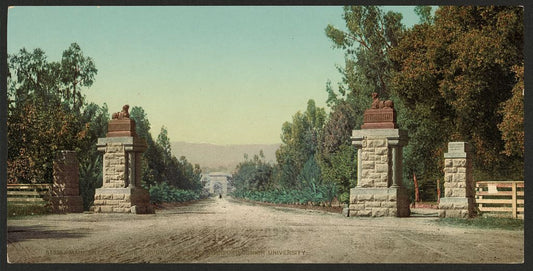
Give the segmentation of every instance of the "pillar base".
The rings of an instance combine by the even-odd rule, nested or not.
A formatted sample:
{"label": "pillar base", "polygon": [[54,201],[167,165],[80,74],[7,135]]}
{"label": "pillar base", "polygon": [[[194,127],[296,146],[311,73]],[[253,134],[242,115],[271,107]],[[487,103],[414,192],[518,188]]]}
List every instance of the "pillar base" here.
{"label": "pillar base", "polygon": [[90,210],[99,213],[123,213],[146,214],[152,214],[154,211],[150,203],[149,193],[147,189],[134,187],[136,188],[100,188],[96,189],[94,203]]}
{"label": "pillar base", "polygon": [[81,196],[53,196],[49,198],[51,208],[53,213],[82,213],[83,211],[83,200]]}
{"label": "pillar base", "polygon": [[355,187],[350,190],[350,195],[349,216],[384,217],[382,216],[402,217],[406,217],[410,216],[409,199],[406,190],[402,187],[395,188],[391,187],[387,188],[369,188]]}
{"label": "pillar base", "polygon": [[474,198],[470,197],[445,197],[440,199],[439,206],[439,217],[467,218],[476,216],[476,207]]}

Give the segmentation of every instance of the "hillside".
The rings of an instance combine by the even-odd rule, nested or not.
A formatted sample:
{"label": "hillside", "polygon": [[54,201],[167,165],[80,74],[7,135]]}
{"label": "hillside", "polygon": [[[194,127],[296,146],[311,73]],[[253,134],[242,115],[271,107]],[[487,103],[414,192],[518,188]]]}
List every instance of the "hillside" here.
{"label": "hillside", "polygon": [[239,145],[219,145],[203,143],[171,142],[172,154],[178,158],[182,156],[186,157],[188,161],[194,164],[200,164],[204,172],[217,171],[221,171],[230,173],[233,172],[238,163],[244,161],[244,154],[247,153],[250,159],[262,149],[265,156],[265,161],[273,163],[276,161],[275,156],[275,152],[279,147],[280,144],[261,144]]}

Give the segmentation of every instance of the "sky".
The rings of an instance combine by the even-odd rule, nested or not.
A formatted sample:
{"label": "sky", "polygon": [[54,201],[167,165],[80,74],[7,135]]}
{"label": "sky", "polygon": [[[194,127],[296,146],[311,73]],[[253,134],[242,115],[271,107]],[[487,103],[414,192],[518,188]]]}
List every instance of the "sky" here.
{"label": "sky", "polygon": [[[79,44],[84,55],[92,58],[98,71],[93,86],[84,90],[86,100],[101,105],[107,103],[110,113],[119,112],[124,104],[143,107],[151,124],[152,137],[156,138],[163,124],[167,129],[170,140],[195,143],[230,144],[269,144],[280,143],[281,125],[299,111],[305,111],[308,99],[314,99],[318,107],[326,107],[326,83],[329,79],[334,87],[342,80],[336,67],[344,64],[344,51],[333,48],[333,44],[326,36],[324,30],[328,24],[345,29],[342,6],[314,6],[302,7],[280,6],[189,7],[177,6],[151,7],[78,6],[74,7],[29,7],[17,6],[8,8],[7,43],[8,54],[15,54],[23,47],[29,50],[40,48],[45,51],[49,61],[60,61],[62,52],[74,42]],[[403,13],[403,23],[410,26],[418,22],[413,6],[382,7]]]}

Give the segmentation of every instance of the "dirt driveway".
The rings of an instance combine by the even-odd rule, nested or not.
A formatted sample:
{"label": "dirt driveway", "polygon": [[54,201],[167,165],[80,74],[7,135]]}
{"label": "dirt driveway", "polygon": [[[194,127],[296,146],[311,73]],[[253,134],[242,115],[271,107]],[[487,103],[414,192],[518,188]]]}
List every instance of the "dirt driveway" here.
{"label": "dirt driveway", "polygon": [[8,255],[12,263],[178,263],[182,262],[207,263],[518,263],[523,261],[524,231],[485,230],[437,225],[434,217],[388,218],[347,218],[337,214],[319,211],[262,206],[225,199],[213,198],[185,206],[161,210],[152,215],[110,214],[83,214],[51,215],[8,220]]}

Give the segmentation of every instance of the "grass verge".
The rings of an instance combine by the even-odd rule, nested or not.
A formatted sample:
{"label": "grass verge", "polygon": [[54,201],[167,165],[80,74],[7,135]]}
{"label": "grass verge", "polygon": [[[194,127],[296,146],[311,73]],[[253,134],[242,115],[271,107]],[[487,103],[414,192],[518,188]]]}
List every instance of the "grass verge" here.
{"label": "grass verge", "polygon": [[465,219],[459,218],[441,218],[435,221],[436,223],[449,226],[468,227],[478,228],[485,229],[493,229],[516,230],[524,230],[524,221],[520,219],[507,218],[501,217],[486,217],[480,216],[478,217]]}
{"label": "grass verge", "polygon": [[11,218],[18,217],[27,216],[38,215],[42,215],[51,213],[51,211],[49,207],[44,205],[16,205],[7,203],[7,216]]}

